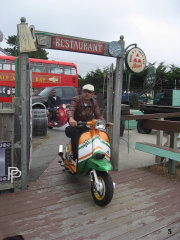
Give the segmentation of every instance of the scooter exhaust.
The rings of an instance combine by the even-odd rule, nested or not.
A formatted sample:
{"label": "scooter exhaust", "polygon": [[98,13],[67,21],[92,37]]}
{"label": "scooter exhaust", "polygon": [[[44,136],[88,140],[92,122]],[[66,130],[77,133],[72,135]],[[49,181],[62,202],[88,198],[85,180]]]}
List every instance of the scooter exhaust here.
{"label": "scooter exhaust", "polygon": [[[63,152],[63,145],[59,145],[59,150],[58,154],[63,161],[64,161]],[[63,162],[59,161],[60,164]]]}
{"label": "scooter exhaust", "polygon": [[59,153],[57,154],[62,155],[63,155],[63,145],[59,145]]}

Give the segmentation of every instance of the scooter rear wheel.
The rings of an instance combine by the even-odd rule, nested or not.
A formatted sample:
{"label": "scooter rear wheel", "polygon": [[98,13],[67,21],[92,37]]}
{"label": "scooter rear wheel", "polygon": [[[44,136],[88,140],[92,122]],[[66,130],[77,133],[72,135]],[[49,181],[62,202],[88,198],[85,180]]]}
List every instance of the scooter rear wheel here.
{"label": "scooter rear wheel", "polygon": [[111,176],[106,172],[97,172],[97,176],[99,181],[101,182],[103,187],[102,188],[100,191],[97,190],[95,181],[96,180],[92,181],[91,188],[91,193],[94,200],[96,204],[100,206],[104,206],[110,203],[112,199],[114,191],[113,182]]}

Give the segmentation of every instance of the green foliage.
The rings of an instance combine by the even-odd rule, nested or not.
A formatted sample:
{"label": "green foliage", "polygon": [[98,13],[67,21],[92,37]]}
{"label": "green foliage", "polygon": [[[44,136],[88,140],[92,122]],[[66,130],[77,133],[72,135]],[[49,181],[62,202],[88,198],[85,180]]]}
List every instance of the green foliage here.
{"label": "green foliage", "polygon": [[[176,87],[180,89],[180,68],[175,66],[176,65],[171,65],[169,66],[164,64],[166,63],[162,62],[157,66],[156,71],[156,84],[153,90],[161,88],[162,89],[167,88],[171,89],[175,87],[175,79],[176,81]],[[155,65],[155,63],[148,67],[142,72],[137,74],[133,73],[131,73],[130,90],[135,90],[140,89],[138,90],[143,90],[143,85],[146,79],[147,73],[148,75],[148,70],[150,66]],[[125,77],[124,75],[123,88],[123,89],[127,89],[124,87],[128,84],[125,81]]]}
{"label": "green foliage", "polygon": [[176,83],[178,88],[180,89],[180,68],[175,66],[176,65],[169,65],[171,66],[165,65],[162,61],[157,68],[156,71],[157,75],[157,79],[160,79],[161,81],[161,87],[163,88],[167,88],[171,89],[175,87],[175,81]]}
{"label": "green foliage", "polygon": [[[155,88],[160,86],[162,88],[174,88],[175,84],[175,79],[176,81],[176,87],[180,89],[180,68],[173,65],[168,66],[161,62],[156,69],[156,75],[157,83],[158,83],[155,87]],[[83,85],[87,84],[91,84],[95,86],[95,90],[96,94],[101,93],[103,92],[104,76],[104,71],[106,76],[105,80],[105,84],[104,89],[106,93],[107,83],[107,79],[109,68],[102,70],[98,68],[94,71],[90,71],[83,79],[80,75],[79,78],[79,86],[81,89]],[[128,89],[131,91],[139,92],[143,92],[143,87],[148,71],[149,67],[146,67],[145,70],[140,73],[131,73],[125,69],[123,76],[123,91],[127,90]],[[115,85],[115,69],[114,71],[113,77],[114,81],[114,87]],[[128,86],[129,80],[129,73],[130,75],[130,86]]]}
{"label": "green foliage", "polygon": [[50,54],[46,52],[46,50],[39,47],[37,47],[37,51],[28,53],[28,54],[30,58],[42,59],[46,59],[47,60],[48,59],[47,55]]}
{"label": "green foliage", "polygon": [[[85,77],[86,78],[79,78],[79,87],[82,88],[82,86],[86,84],[90,84],[94,85],[95,89],[95,93],[97,94],[98,93],[102,93],[104,81],[104,71],[106,75],[107,73],[107,69],[102,70],[98,68],[94,71],[90,71]],[[105,80],[105,84],[104,88],[106,91],[107,86]]]}
{"label": "green foliage", "polygon": [[[31,58],[44,59],[48,59],[47,55],[50,53],[46,52],[47,51],[39,47],[37,47],[37,51],[28,53],[28,56]],[[8,46],[8,48],[4,48],[4,50],[8,52],[13,56],[15,56],[16,55],[15,50],[16,39],[16,35],[11,35],[13,36],[8,36],[7,42],[6,43],[10,45],[10,49]]]}
{"label": "green foliage", "polygon": [[15,45],[16,39],[16,35],[11,35],[13,36],[8,36],[7,42],[5,43],[9,44],[9,45],[14,47]]}
{"label": "green foliage", "polygon": [[167,74],[168,75],[168,79],[171,84],[175,83],[175,79],[176,80],[176,84],[180,87],[180,68],[179,68],[174,65],[170,65],[169,69],[170,67],[170,69]]}
{"label": "green foliage", "polygon": [[167,77],[167,65],[166,67],[162,61],[156,69],[156,75],[161,79],[166,79]]}
{"label": "green foliage", "polygon": [[[129,90],[138,91],[142,91],[144,82],[146,77],[147,73],[148,70],[146,68],[145,70],[139,73],[132,73],[126,70],[124,71],[123,80],[123,90],[127,90],[127,87]],[[129,75],[130,77],[130,87],[129,84]]]}

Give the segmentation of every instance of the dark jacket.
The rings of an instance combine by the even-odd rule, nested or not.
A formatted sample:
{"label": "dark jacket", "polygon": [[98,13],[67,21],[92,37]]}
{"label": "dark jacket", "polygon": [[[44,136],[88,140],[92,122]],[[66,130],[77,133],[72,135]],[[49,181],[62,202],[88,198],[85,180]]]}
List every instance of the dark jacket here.
{"label": "dark jacket", "polygon": [[90,100],[87,106],[84,105],[84,102],[81,96],[77,96],[73,98],[71,102],[70,107],[67,113],[68,117],[68,118],[72,117],[77,121],[82,121],[84,122],[92,120],[93,118],[98,119],[104,119],[100,112],[99,106],[94,98],[90,99]]}
{"label": "dark jacket", "polygon": [[53,108],[61,105],[61,98],[58,96],[56,96],[56,100],[51,96],[49,96],[48,99],[48,108]]}

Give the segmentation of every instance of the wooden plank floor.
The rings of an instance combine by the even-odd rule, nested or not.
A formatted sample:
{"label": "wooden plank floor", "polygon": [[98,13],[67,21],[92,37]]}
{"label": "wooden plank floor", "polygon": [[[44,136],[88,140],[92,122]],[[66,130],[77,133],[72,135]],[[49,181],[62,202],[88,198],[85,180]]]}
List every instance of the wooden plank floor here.
{"label": "wooden plank floor", "polygon": [[105,207],[96,206],[92,199],[90,192],[90,184],[89,177],[81,177],[65,174],[59,166],[56,159],[36,182],[31,183],[27,191],[6,194],[0,195],[0,239],[18,234],[22,234],[26,240],[51,240],[58,239],[73,240],[96,239],[109,240],[107,239],[128,240],[133,240],[137,239],[144,240],[154,240],[159,239],[180,240],[180,182],[140,169],[130,169],[119,172],[110,172],[111,176],[116,183],[116,187],[113,199],[111,203]]}

